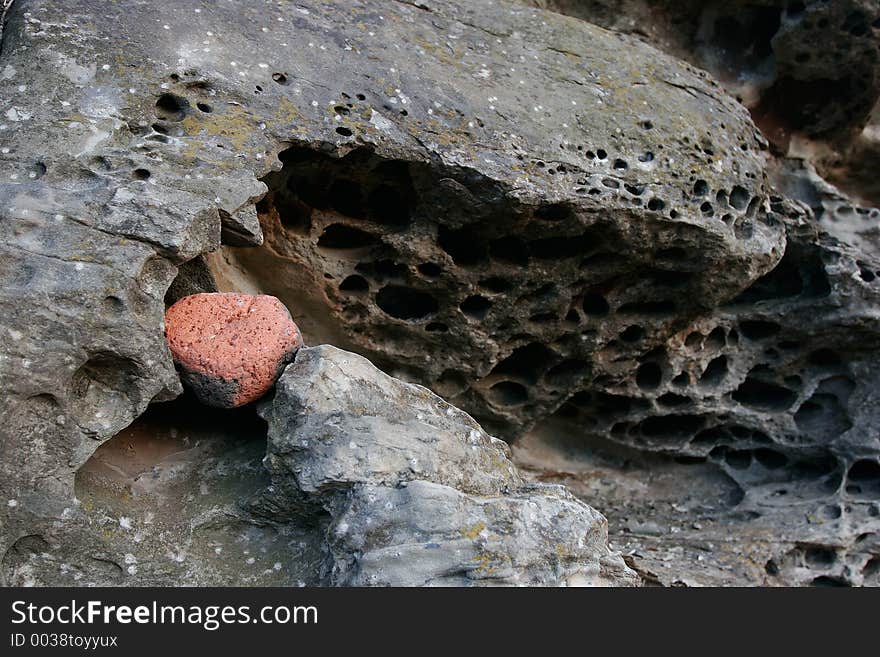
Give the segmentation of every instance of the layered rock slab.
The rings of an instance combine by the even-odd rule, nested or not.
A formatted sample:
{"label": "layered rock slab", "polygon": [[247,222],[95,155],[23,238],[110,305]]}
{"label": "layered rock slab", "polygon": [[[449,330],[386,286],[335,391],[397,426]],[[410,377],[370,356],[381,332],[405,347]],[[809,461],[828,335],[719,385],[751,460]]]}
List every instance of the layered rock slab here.
{"label": "layered rock slab", "polygon": [[619,556],[609,551],[605,518],[559,486],[524,485],[510,458],[507,444],[486,434],[472,418],[426,389],[385,375],[361,356],[326,345],[302,349],[278,382],[274,399],[260,408],[270,427],[266,464],[273,477],[275,505],[288,494],[296,505],[305,500],[323,507],[332,517],[327,532],[327,582],[334,585],[631,585],[637,580]]}

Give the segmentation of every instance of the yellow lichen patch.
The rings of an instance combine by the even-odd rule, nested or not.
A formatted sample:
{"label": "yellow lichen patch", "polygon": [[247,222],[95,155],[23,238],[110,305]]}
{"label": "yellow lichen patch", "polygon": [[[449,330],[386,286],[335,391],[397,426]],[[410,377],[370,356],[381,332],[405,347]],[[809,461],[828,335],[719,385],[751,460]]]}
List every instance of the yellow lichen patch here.
{"label": "yellow lichen patch", "polygon": [[278,103],[274,116],[283,124],[288,123],[297,123],[302,116],[296,104],[284,96]]}
{"label": "yellow lichen patch", "polygon": [[475,556],[475,560],[478,564],[476,569],[483,574],[490,575],[498,570],[493,564],[495,560],[493,556],[487,553],[481,553]]}
{"label": "yellow lichen patch", "polygon": [[569,551],[565,545],[560,543],[556,545],[555,551],[557,555],[561,558],[572,558],[575,556]]}
{"label": "yellow lichen patch", "polygon": [[472,539],[476,539],[486,528],[485,523],[479,522],[470,528],[466,530],[462,530],[462,536]]}
{"label": "yellow lichen patch", "polygon": [[247,142],[256,131],[253,119],[242,109],[236,105],[230,105],[225,112],[212,113],[210,119],[204,119],[191,114],[186,116],[182,121],[182,125],[187,134],[191,136],[198,135],[217,136],[226,138],[236,150],[242,150]]}

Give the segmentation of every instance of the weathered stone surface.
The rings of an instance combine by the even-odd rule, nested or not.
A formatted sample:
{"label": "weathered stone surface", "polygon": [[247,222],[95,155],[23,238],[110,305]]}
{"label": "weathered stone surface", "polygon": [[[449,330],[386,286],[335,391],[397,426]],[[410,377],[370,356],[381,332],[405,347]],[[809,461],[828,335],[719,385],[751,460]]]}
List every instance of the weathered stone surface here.
{"label": "weathered stone surface", "polygon": [[633,585],[635,575],[608,549],[605,518],[558,486],[523,485],[504,442],[489,436],[467,415],[424,388],[388,377],[361,356],[326,345],[302,349],[280,379],[273,399],[260,410],[270,427],[266,463],[272,477],[275,504],[294,478],[293,505],[300,504],[302,496],[329,511],[327,578],[332,585],[383,585],[406,586],[485,584],[530,585]]}
{"label": "weathered stone surface", "polygon": [[526,4],[549,8],[616,31],[637,35],[662,49],[708,70],[751,109],[757,121],[768,137],[786,151],[793,134],[839,141],[854,137],[866,123],[880,96],[880,54],[877,47],[880,6],[873,0],[807,0],[800,2],[773,0],[526,0]]}
{"label": "weathered stone surface", "polygon": [[572,496],[563,487],[535,484],[509,496],[488,499],[469,495],[453,488],[424,481],[413,481],[399,487],[358,486],[346,501],[347,505],[329,528],[329,542],[333,560],[331,580],[335,585],[439,586],[494,585],[543,586],[628,586],[637,583],[633,572],[627,569],[619,555],[610,553],[607,546],[607,525],[604,517]]}
{"label": "weathered stone surface", "polygon": [[[4,108],[2,164],[2,332],[0,423],[4,449],[0,477],[0,543],[4,582],[11,578],[24,536],[39,537],[42,553],[75,567],[86,581],[103,581],[97,561],[124,564],[124,553],[103,542],[75,503],[74,476],[99,446],[142,414],[150,402],[175,397],[181,389],[163,334],[163,297],[181,264],[220,245],[223,221],[242,216],[267,188],[258,180],[278,165],[275,155],[289,144],[335,145],[345,153],[356,139],[388,157],[421,162],[433,160],[446,172],[473,170],[516,190],[509,193],[534,197],[549,185],[550,174],[514,172],[515,153],[494,145],[514,139],[531,161],[552,161],[558,151],[558,125],[576,126],[570,98],[548,105],[543,89],[560,84],[560,98],[583,89],[567,56],[531,44],[568,38],[582,29],[551,16],[541,40],[530,16],[513,16],[507,39],[519,55],[546,53],[550,67],[525,62],[521,93],[502,76],[512,57],[488,46],[497,38],[473,22],[470,10],[449,3],[430,12],[402,3],[378,4],[270,6],[259,3],[230,6],[185,2],[175,4],[176,21],[158,21],[152,8],[134,3],[109,4],[83,0],[59,5],[38,0],[19,0],[11,6],[3,36],[0,87]],[[364,118],[343,127],[334,118],[343,93],[361,102]],[[507,11],[485,4],[487,29],[507,21]],[[488,95],[506,95],[507,118],[491,112]],[[607,139],[614,129],[610,111],[590,131]],[[561,181],[548,187],[557,200],[570,196],[570,183]],[[492,59],[495,78],[489,84],[481,71]],[[684,92],[668,101],[677,109],[690,98]],[[512,34],[522,26],[532,33],[527,42]],[[409,44],[414,56],[401,58],[400,44]],[[180,581],[206,581],[189,570]],[[443,45],[450,30],[458,45]],[[762,242],[749,247],[765,253]]]}
{"label": "weathered stone surface", "polygon": [[490,495],[519,487],[522,483],[509,459],[509,448],[505,442],[490,436],[467,414],[447,403],[427,389],[400,381],[383,373],[361,356],[326,345],[303,350],[279,380],[275,400],[262,414],[269,423],[270,447],[267,462],[270,471],[280,476],[293,474],[299,489],[307,493],[319,493],[362,482],[391,485],[412,479],[422,479],[454,487],[473,494]]}
{"label": "weathered stone surface", "polygon": [[[258,205],[266,241],[265,249],[229,249],[210,262],[218,280],[245,270],[252,285],[285,299],[308,297],[309,316],[301,324],[306,334],[362,352],[396,375],[428,385],[471,412],[490,429],[512,437],[552,413],[587,381],[611,374],[599,352],[635,323],[646,334],[639,347],[654,346],[701,312],[731,298],[777,262],[784,249],[784,232],[769,212],[761,139],[743,110],[705,76],[631,40],[569,21],[559,23],[558,46],[539,52],[525,44],[539,40],[531,11],[511,9],[502,15],[512,26],[499,39],[508,58],[524,57],[510,85],[485,32],[469,33],[475,76],[457,84],[470,98],[466,111],[438,95],[439,108],[403,90],[383,102],[382,111],[347,90],[332,107],[338,135],[354,135],[344,146],[318,150],[301,142],[279,153],[282,169],[263,178],[270,191]],[[462,161],[458,137],[434,135],[441,122],[457,120],[457,111],[474,118],[466,129],[506,144],[479,163]],[[387,112],[403,129],[429,131],[418,139],[433,154],[413,156],[362,145],[368,133],[385,124]],[[452,20],[459,8],[437,8],[431,21]],[[475,19],[488,26],[496,8],[485,7]],[[627,68],[610,53],[627,48]],[[532,75],[552,93],[537,95]],[[426,40],[436,39],[434,26],[420,33]],[[426,70],[435,65],[427,51]],[[487,92],[482,75],[494,86]]]}
{"label": "weathered stone surface", "polygon": [[182,378],[204,404],[225,408],[234,408],[257,400],[271,389],[284,367],[302,345],[302,337],[287,308],[275,297],[264,295],[204,293],[184,297],[172,305],[165,313],[165,332],[173,360],[180,368]]}
{"label": "weathered stone surface", "polygon": [[[428,385],[504,438],[557,426],[570,456],[594,453],[586,445],[687,460],[670,467],[666,485],[680,495],[700,473],[714,472],[697,489],[731,492],[711,527],[702,503],[655,505],[641,483],[639,505],[614,497],[602,481],[654,481],[654,464],[634,475],[629,462],[577,483],[564,468],[531,475],[578,484],[578,495],[633,514],[613,529],[669,583],[690,567],[688,579],[750,583],[873,582],[877,509],[876,298],[880,266],[868,248],[873,227],[834,234],[854,247],[817,234],[809,225],[810,212],[776,197],[767,179],[765,143],[745,111],[704,74],[638,42],[565,17],[504,2],[299,2],[295,5],[174,3],[177,20],[162,21],[151,6],[125,2],[15,0],[0,50],[0,98],[4,99],[0,161],[0,390],[0,577],[5,582],[65,583],[64,571],[94,583],[292,583],[311,580],[301,571],[241,572],[225,541],[238,530],[258,528],[267,551],[295,543],[271,529],[314,510],[290,477],[272,482],[279,496],[243,506],[239,486],[222,478],[231,466],[245,477],[252,461],[219,452],[208,481],[188,463],[177,490],[187,503],[185,519],[168,523],[147,548],[134,547],[124,528],[107,537],[100,512],[77,504],[74,478],[96,449],[156,403],[182,391],[161,329],[165,305],[188,293],[220,290],[273,294],[290,303],[307,338],[358,350],[392,372]],[[219,517],[199,505],[202,484],[227,496]],[[672,552],[687,518],[709,528],[690,532],[687,559]],[[195,545],[214,565],[173,561],[181,545]],[[216,248],[259,241],[252,211],[256,202],[267,241],[259,248]],[[193,537],[208,515],[222,545]],[[776,408],[758,408],[753,391],[775,391]],[[128,573],[127,553],[157,566]],[[831,546],[835,558],[821,565],[812,551],[823,546]],[[727,570],[729,560],[749,563],[749,576]],[[665,527],[650,546],[641,537]]]}

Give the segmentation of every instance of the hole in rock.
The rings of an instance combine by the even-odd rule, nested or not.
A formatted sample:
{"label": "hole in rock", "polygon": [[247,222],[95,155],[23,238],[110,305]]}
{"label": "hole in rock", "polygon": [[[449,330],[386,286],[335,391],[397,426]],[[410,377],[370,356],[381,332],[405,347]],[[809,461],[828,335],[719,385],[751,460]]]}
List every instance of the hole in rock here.
{"label": "hole in rock", "polygon": [[418,271],[422,274],[429,277],[434,278],[439,277],[442,273],[442,269],[438,264],[427,262],[429,263],[422,263],[417,266]]}
{"label": "hole in rock", "polygon": [[689,397],[670,392],[667,392],[657,398],[657,402],[663,406],[672,407],[680,406],[688,403],[691,401]]}
{"label": "hole in rock", "polygon": [[528,246],[520,239],[513,237],[503,237],[492,242],[489,246],[489,251],[492,258],[499,261],[521,266],[528,266],[529,258],[529,253]]}
{"label": "hole in rock", "polygon": [[155,113],[157,117],[164,120],[177,122],[183,120],[187,109],[189,108],[189,103],[185,98],[169,93],[165,93],[158,98],[155,105]]}
{"label": "hole in rock", "polygon": [[753,320],[740,321],[739,327],[741,332],[747,339],[755,341],[765,339],[771,337],[779,332],[781,328],[779,324],[771,321]]}
{"label": "hole in rock", "polygon": [[743,382],[732,394],[734,400],[748,407],[766,411],[782,411],[788,409],[797,397],[795,392],[780,385],[757,378],[750,373]]}
{"label": "hole in rock", "polygon": [[807,564],[812,567],[826,567],[834,564],[837,560],[837,554],[833,549],[820,546],[811,546],[806,549],[804,553],[804,557]]}
{"label": "hole in rock", "polygon": [[482,320],[486,315],[492,306],[492,302],[488,299],[480,295],[473,295],[468,297],[461,303],[460,308],[463,313],[469,317],[478,320]]}
{"label": "hole in rock", "polygon": [[324,248],[331,249],[357,249],[367,247],[376,244],[378,240],[376,236],[363,230],[342,224],[331,224],[325,228],[318,240],[317,245]]}
{"label": "hole in rock", "polygon": [[635,325],[629,325],[620,335],[621,339],[626,342],[636,342],[642,339],[645,335],[645,331],[641,326]]}
{"label": "hole in rock", "polygon": [[533,343],[515,349],[512,354],[500,362],[494,367],[491,373],[495,375],[505,375],[523,379],[534,385],[538,380],[540,376],[558,357],[552,350],[540,343]]}
{"label": "hole in rock", "polygon": [[708,350],[718,350],[726,344],[726,337],[724,327],[718,326],[712,330],[706,338],[703,347]]}
{"label": "hole in rock", "polygon": [[476,234],[472,228],[467,227],[455,230],[442,225],[438,229],[438,242],[441,248],[452,257],[455,264],[464,266],[475,265],[486,259],[486,246]]}
{"label": "hole in rock", "polygon": [[510,281],[501,277],[489,277],[479,281],[479,286],[490,292],[499,294],[508,291],[513,287],[513,283]]}
{"label": "hole in rock", "polygon": [[281,152],[279,156],[283,166],[281,170],[270,173],[263,178],[271,193],[257,206],[262,216],[270,214],[272,209],[278,212],[281,222],[286,227],[295,227],[298,234],[307,234],[314,216],[314,210],[326,212],[331,220],[346,217],[360,222],[368,221],[395,229],[401,229],[409,224],[415,193],[408,162],[385,160],[365,148],[357,148],[340,157],[296,146]]}
{"label": "hole in rock", "polygon": [[795,422],[801,430],[821,440],[826,441],[833,439],[852,428],[852,424],[846,406],[855,387],[854,381],[846,376],[834,376],[821,380],[809,399],[804,402],[795,414]]}
{"label": "hole in rock", "polygon": [[813,579],[810,585],[817,587],[849,587],[851,583],[841,577],[821,575]]}
{"label": "hole in rock", "polygon": [[754,456],[757,461],[767,469],[777,469],[785,466],[788,462],[787,457],[783,454],[774,450],[766,448],[759,448],[754,451]]}
{"label": "hole in rock", "polygon": [[588,369],[588,365],[586,361],[579,359],[572,359],[563,361],[549,370],[545,376],[545,380],[552,385],[557,386],[563,386],[570,385],[573,381],[586,373]]}
{"label": "hole in rock", "polygon": [[750,193],[744,188],[738,185],[733,187],[730,194],[729,201],[730,205],[734,208],[741,211],[746,210],[751,199]]}
{"label": "hole in rock", "polygon": [[675,312],[675,303],[671,301],[662,300],[664,301],[639,302],[635,302],[624,304],[618,308],[618,314],[627,315],[666,316]]}
{"label": "hole in rock", "polygon": [[728,367],[726,356],[719,356],[710,361],[700,378],[699,383],[700,387],[711,387],[720,384],[723,380],[727,373]]}
{"label": "hole in rock", "polygon": [[410,221],[410,202],[402,192],[391,185],[381,184],[371,191],[368,197],[368,204],[372,220],[381,224],[393,226],[406,226]]}
{"label": "hole in rock", "polygon": [[726,450],[724,453],[724,461],[731,467],[738,470],[746,470],[751,464],[752,460],[752,456],[750,452],[746,450]]}
{"label": "hole in rock", "polygon": [[367,280],[361,276],[357,275],[351,275],[347,277],[340,283],[339,288],[342,291],[356,292],[363,291],[367,291],[369,288],[369,284]]}
{"label": "hole in rock", "polygon": [[528,393],[526,388],[522,385],[518,383],[510,381],[502,381],[491,386],[489,393],[491,400],[499,405],[508,406],[520,405],[528,400]]}
{"label": "hole in rock", "polygon": [[639,388],[643,390],[655,390],[659,385],[662,378],[662,371],[659,365],[652,362],[641,364],[637,371],[636,381]]}
{"label": "hole in rock", "polygon": [[859,490],[854,494],[870,499],[877,499],[880,495],[880,465],[877,461],[866,459],[861,459],[853,463],[850,467],[847,474],[847,481],[857,486]]}
{"label": "hole in rock", "polygon": [[640,424],[641,433],[647,437],[673,440],[688,438],[701,429],[705,423],[704,417],[690,415],[675,415],[654,416],[643,420]]}
{"label": "hole in rock", "polygon": [[610,309],[608,303],[603,296],[597,293],[588,293],[583,297],[582,307],[585,313],[589,316],[597,317],[607,315]]}
{"label": "hole in rock", "polygon": [[390,316],[398,319],[409,320],[420,319],[438,311],[439,307],[437,300],[429,293],[404,286],[396,285],[387,285],[380,290],[376,296],[376,302],[380,309]]}

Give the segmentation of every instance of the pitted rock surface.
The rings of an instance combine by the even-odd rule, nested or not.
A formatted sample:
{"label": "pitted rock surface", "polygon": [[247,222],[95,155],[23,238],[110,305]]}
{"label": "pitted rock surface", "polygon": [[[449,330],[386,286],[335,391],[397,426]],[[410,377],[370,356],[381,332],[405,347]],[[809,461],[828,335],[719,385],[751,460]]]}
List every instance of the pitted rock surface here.
{"label": "pitted rock surface", "polygon": [[880,54],[877,50],[880,8],[875,0],[806,0],[802,1],[769,0],[524,0],[525,4],[552,9],[616,31],[637,35],[662,49],[711,72],[734,95],[752,109],[761,128],[785,151],[792,136],[801,135],[839,141],[852,137],[865,125],[880,96]]}
{"label": "pitted rock surface", "polygon": [[286,363],[290,361],[302,344],[302,337],[288,310],[277,298],[266,295],[204,293],[184,297],[171,306],[165,313],[165,331],[173,359],[181,369],[183,379],[203,403],[224,408],[234,408],[259,399],[271,389]]}
{"label": "pitted rock surface", "polygon": [[[220,290],[275,295],[295,309],[306,339],[356,349],[392,374],[427,385],[500,437],[554,431],[568,458],[553,472],[530,470],[528,476],[577,484],[577,495],[609,513],[612,529],[646,579],[727,583],[878,583],[877,315],[879,275],[873,207],[823,198],[802,207],[778,195],[767,176],[768,147],[743,107],[706,74],[630,37],[615,35],[577,20],[503,1],[229,3],[176,2],[174,20],[136,2],[17,0],[10,7],[0,52],[0,95],[5,101],[0,154],[0,389],[0,579],[7,583],[81,584],[296,583],[310,578],[257,560],[258,573],[223,549],[244,533],[285,564],[312,551],[316,537],[298,526],[295,477],[275,477],[285,505],[242,503],[259,489],[260,445],[212,447],[210,472],[198,469],[202,453],[168,457],[154,485],[182,514],[145,535],[153,511],[110,484],[104,507],[88,489],[95,450],[125,440],[182,390],[162,329],[165,307],[185,294]],[[786,106],[784,92],[776,100],[819,137],[860,125],[877,85],[870,80],[877,54],[854,49],[852,66],[826,67],[844,49],[836,47],[803,73],[853,75],[865,83],[822,116],[816,98]],[[868,0],[804,4],[802,15],[783,18],[793,36],[833,11],[835,34],[860,30]],[[599,476],[575,482],[572,464],[598,446],[626,455]],[[748,31],[725,51],[757,54]],[[780,40],[790,61],[801,55],[795,37]],[[201,497],[206,486],[223,503],[213,506]],[[670,463],[634,466],[646,454]],[[832,238],[816,230],[838,221]],[[636,482],[619,497],[621,480]]]}

